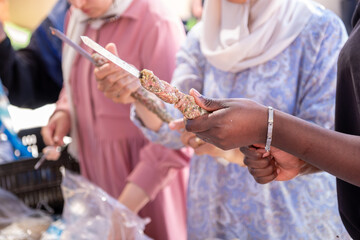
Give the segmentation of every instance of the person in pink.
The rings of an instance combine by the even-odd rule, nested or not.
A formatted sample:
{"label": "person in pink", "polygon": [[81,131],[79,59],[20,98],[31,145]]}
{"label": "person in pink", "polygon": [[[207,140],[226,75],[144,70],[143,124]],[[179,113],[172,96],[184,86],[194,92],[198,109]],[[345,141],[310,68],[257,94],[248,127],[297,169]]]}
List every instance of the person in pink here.
{"label": "person in pink", "polygon": [[[46,145],[62,145],[64,136],[71,131],[72,142],[69,148],[70,153],[79,159],[82,174],[136,213],[143,217],[151,217],[151,222],[146,226],[145,233],[152,238],[164,240],[169,239],[186,239],[186,192],[188,172],[188,154],[184,151],[174,151],[148,141],[130,119],[130,104],[120,104],[114,102],[99,91],[103,86],[97,82],[91,62],[78,54],[68,46],[63,45],[63,67],[64,85],[59,97],[56,108],[47,125],[41,130]],[[116,43],[107,45],[108,50],[118,54],[120,58],[140,69],[152,69],[161,79],[170,80],[175,66],[175,55],[186,36],[181,20],[159,0],[68,0],[72,5],[67,14],[65,22],[65,31],[67,36],[92,53],[80,40],[80,36],[85,35],[104,46],[111,42]],[[101,68],[113,67],[113,64],[105,63]]]}

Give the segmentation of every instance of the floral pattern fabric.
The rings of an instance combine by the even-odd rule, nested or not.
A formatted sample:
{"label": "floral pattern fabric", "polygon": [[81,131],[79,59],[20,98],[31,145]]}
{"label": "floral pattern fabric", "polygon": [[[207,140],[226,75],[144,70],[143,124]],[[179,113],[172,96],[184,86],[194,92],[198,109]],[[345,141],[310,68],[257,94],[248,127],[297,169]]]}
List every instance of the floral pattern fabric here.
{"label": "floral pattern fabric", "polygon": [[[270,239],[278,240],[303,239],[349,239],[339,216],[337,205],[335,177],[325,173],[320,173],[302,176],[286,182],[274,182],[264,185],[257,184],[246,168],[233,164],[223,165],[208,155],[200,156],[195,155],[191,160],[187,203],[188,239],[257,239],[261,240]],[[317,13],[311,18],[302,32],[291,45],[275,58],[265,63],[235,74],[221,71],[209,64],[201,53],[198,37],[199,25],[194,27],[189,34],[186,42],[177,56],[178,64],[171,83],[186,94],[193,87],[205,96],[215,98],[248,98],[328,128],[334,128],[334,117],[337,56],[347,37],[346,30],[338,17],[326,10],[319,8]],[[136,118],[133,111],[132,119],[143,131],[148,138],[172,148],[180,148],[182,144],[176,131],[170,131],[165,123],[157,133],[144,128]],[[178,118],[182,118],[181,113],[171,105],[166,105],[168,111]]]}

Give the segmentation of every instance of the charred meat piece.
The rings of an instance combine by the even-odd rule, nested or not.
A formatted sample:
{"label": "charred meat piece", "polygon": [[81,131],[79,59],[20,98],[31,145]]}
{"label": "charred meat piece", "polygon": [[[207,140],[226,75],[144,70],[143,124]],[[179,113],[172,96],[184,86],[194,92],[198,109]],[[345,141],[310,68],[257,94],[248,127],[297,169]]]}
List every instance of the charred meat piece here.
{"label": "charred meat piece", "polygon": [[[149,92],[147,91],[143,88],[139,88],[139,89],[131,94],[131,96],[142,104],[149,110],[154,113],[164,122],[168,123],[173,120],[172,118],[165,110],[162,106],[162,104],[159,100],[154,98],[150,96]],[[92,54],[92,58],[95,62],[97,66],[101,66],[108,61],[104,58],[104,57],[97,53]]]}
{"label": "charred meat piece", "polygon": [[143,69],[140,74],[140,81],[142,86],[147,90],[153,93],[158,97],[165,102],[172,104],[182,112],[185,118],[189,119],[193,119],[203,114],[207,113],[207,111],[198,106],[195,102],[195,99],[191,96],[183,93],[168,83],[160,79],[154,75],[152,71],[145,69]]}

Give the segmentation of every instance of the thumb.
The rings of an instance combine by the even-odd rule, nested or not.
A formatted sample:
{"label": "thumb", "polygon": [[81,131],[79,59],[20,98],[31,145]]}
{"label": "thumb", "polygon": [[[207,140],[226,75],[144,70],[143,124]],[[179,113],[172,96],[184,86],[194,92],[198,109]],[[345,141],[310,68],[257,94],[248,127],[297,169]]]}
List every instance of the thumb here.
{"label": "thumb", "polygon": [[202,108],[203,109],[207,110],[208,112],[212,112],[223,108],[225,107],[221,100],[216,100],[208,98],[207,98],[202,95],[196,90],[192,88],[191,90],[190,88],[190,95],[194,97],[195,99],[196,104]]}
{"label": "thumb", "polygon": [[58,126],[55,130],[53,139],[54,143],[56,146],[60,146],[64,145],[63,139],[67,133],[67,132],[64,127],[62,127]]}
{"label": "thumb", "polygon": [[171,121],[169,124],[169,126],[171,130],[180,130],[185,128],[185,124],[183,119],[178,119]]}
{"label": "thumb", "polygon": [[110,52],[116,56],[118,56],[118,53],[116,45],[113,43],[108,43],[105,48]]}

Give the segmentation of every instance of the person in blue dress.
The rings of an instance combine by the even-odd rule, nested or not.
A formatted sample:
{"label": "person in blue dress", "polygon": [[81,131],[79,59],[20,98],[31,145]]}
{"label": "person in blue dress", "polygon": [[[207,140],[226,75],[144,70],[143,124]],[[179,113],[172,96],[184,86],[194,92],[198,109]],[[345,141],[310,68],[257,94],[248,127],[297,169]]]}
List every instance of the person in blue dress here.
{"label": "person in blue dress", "polygon": [[[360,51],[358,44],[360,37],[360,3],[358,3],[353,14],[352,30],[348,40],[339,54],[338,65],[335,119],[335,131],[329,130],[274,109],[272,126],[267,121],[269,108],[248,99],[208,99],[192,89],[191,94],[199,105],[211,113],[186,122],[186,129],[195,133],[199,137],[223,149],[240,147],[245,156],[244,162],[248,168],[249,172],[258,183],[264,184],[273,181],[286,181],[303,174],[304,170],[321,169],[337,177],[337,193],[340,216],[348,232],[353,239],[360,239],[360,163],[359,159],[360,151],[360,101],[360,70],[358,66],[360,59]],[[268,154],[264,152],[265,139],[270,139],[266,136],[271,136],[272,141],[265,140],[270,150]],[[262,147],[257,144],[256,148],[254,143],[262,143]],[[223,121],[229,123],[224,126]]]}
{"label": "person in blue dress", "polygon": [[[348,37],[343,23],[335,14],[312,1],[304,0],[259,0],[255,1],[237,0],[214,0],[205,2],[202,20],[188,34],[186,41],[177,55],[177,66],[171,82],[173,86],[187,94],[192,87],[207,97],[216,98],[248,98],[330,129],[334,128],[334,113],[337,61],[339,52]],[[342,223],[337,210],[335,177],[323,172],[305,175],[287,182],[272,182],[266,185],[256,184],[246,168],[241,167],[242,161],[227,162],[243,158],[238,148],[224,151],[196,138],[195,134],[184,131],[173,131],[177,126],[176,122],[164,124],[135,102],[133,106],[132,119],[148,138],[155,142],[177,149],[187,145],[192,146],[196,154],[191,158],[187,205],[187,217],[188,239],[287,239],[350,239]],[[140,86],[138,79],[127,76],[114,84],[112,76],[126,75],[109,71],[107,75],[98,69],[104,77],[98,80],[103,83],[112,80],[111,86],[103,92],[118,90],[118,94],[125,100],[130,97],[130,92]],[[182,118],[181,113],[171,105],[165,104],[166,110],[176,118]]]}

